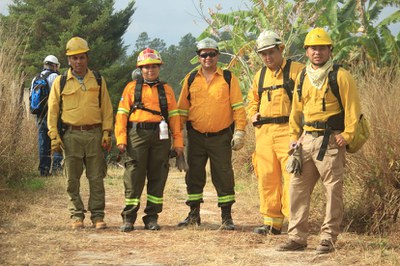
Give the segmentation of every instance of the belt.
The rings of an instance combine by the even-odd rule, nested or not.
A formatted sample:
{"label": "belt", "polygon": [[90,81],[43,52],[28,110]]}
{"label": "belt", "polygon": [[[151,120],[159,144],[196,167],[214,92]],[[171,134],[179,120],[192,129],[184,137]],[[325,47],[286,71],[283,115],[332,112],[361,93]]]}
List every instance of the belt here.
{"label": "belt", "polygon": [[187,121],[186,126],[187,126],[187,130],[193,130],[200,134],[201,134],[207,137],[210,137],[222,135],[227,133],[230,132],[231,128],[232,127],[228,127],[217,132],[208,132],[204,133],[200,132],[193,128],[193,127],[190,121]]}
{"label": "belt", "polygon": [[321,121],[315,121],[313,122],[307,122],[303,123],[307,126],[310,126],[316,129],[324,129],[328,128],[328,126],[327,122]]}
{"label": "belt", "polygon": [[280,117],[271,118],[267,117],[259,117],[258,121],[254,122],[253,121],[253,126],[255,126],[265,124],[281,124],[288,123],[289,121],[289,117],[287,116],[282,116]]}
{"label": "belt", "polygon": [[77,126],[71,125],[66,125],[67,129],[74,130],[83,131],[87,131],[92,129],[99,128],[103,125],[99,123],[100,124],[86,125]]}
{"label": "belt", "polygon": [[324,135],[325,131],[323,130],[321,131],[305,131],[305,134],[311,135],[315,138],[319,137]]}
{"label": "belt", "polygon": [[127,127],[128,128],[133,128],[134,125],[136,128],[137,129],[154,130],[158,129],[160,123],[158,122],[138,122],[140,123],[132,122],[128,122]]}

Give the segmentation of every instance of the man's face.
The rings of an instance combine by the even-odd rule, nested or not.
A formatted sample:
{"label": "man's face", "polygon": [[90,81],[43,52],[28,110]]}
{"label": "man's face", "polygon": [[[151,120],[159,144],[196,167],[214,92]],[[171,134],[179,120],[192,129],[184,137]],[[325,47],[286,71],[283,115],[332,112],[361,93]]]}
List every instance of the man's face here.
{"label": "man's face", "polygon": [[68,62],[71,67],[76,74],[82,77],[86,74],[88,66],[88,56],[86,53],[82,53],[80,54],[79,54],[68,56]]}
{"label": "man's face", "polygon": [[263,51],[259,52],[259,54],[263,61],[266,66],[270,69],[274,71],[278,70],[278,69],[281,65],[283,60],[282,51],[276,46],[273,47]]}
{"label": "man's face", "polygon": [[219,53],[216,50],[212,49],[204,49],[200,51],[198,56],[200,63],[204,69],[212,69],[216,68],[219,57]]}
{"label": "man's face", "polygon": [[330,58],[332,53],[331,51],[331,47],[327,45],[319,45],[317,46],[308,46],[306,49],[306,55],[314,67],[314,68],[318,68],[323,66]]}

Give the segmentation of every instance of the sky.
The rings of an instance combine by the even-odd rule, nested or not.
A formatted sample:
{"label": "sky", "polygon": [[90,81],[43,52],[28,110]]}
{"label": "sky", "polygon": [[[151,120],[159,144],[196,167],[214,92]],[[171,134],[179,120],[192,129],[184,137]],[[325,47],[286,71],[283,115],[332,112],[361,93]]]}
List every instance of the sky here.
{"label": "sky", "polygon": [[[250,4],[250,0],[175,0],[171,1],[163,0],[136,0],[136,10],[131,19],[132,22],[124,36],[124,44],[130,46],[128,49],[128,54],[131,52],[140,33],[147,32],[150,39],[159,38],[163,40],[168,45],[177,45],[183,36],[190,33],[195,37],[199,36],[207,26],[207,24],[199,13],[202,10],[207,17],[209,7],[215,11],[218,4],[223,8],[219,12],[224,13],[228,13],[232,11],[247,9]],[[9,0],[0,0],[0,13],[7,14],[7,5],[13,1]],[[129,0],[115,0],[115,9],[120,10],[128,5]],[[396,35],[400,30],[400,22],[390,28]],[[383,11],[383,15],[388,15],[394,12],[394,8],[389,8]],[[200,8],[200,1],[203,5],[203,9]]]}

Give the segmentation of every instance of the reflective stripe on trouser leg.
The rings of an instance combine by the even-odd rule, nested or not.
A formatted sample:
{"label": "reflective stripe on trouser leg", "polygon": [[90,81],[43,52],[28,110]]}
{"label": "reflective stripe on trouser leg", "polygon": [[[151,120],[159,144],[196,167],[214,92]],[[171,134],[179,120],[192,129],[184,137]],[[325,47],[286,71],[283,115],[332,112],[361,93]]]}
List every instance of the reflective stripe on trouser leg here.
{"label": "reflective stripe on trouser leg", "polygon": [[134,198],[128,199],[130,198],[125,198],[125,207],[122,212],[121,215],[123,217],[123,221],[126,222],[135,223],[137,216],[137,212],[140,206],[140,199],[138,198]]}
{"label": "reflective stripe on trouser leg", "polygon": [[278,218],[264,217],[263,220],[263,224],[266,225],[272,226],[274,228],[278,230],[281,230],[284,218]]}
{"label": "reflective stripe on trouser leg", "polygon": [[217,192],[218,198],[218,206],[221,207],[231,205],[235,202],[235,193],[234,188],[235,184],[234,179],[234,174],[232,166],[232,150],[230,145],[232,137],[232,133],[229,131],[222,135],[216,136],[209,139],[206,143],[207,151],[210,159],[211,179],[215,188]]}
{"label": "reflective stripe on trouser leg", "polygon": [[[260,213],[266,218],[273,220],[275,225],[274,228],[279,230],[282,226],[283,218],[289,216],[289,191],[290,175],[285,169],[288,158],[288,149],[289,137],[287,133],[289,131],[287,124],[269,124],[255,129],[256,141],[256,150],[253,156],[253,164],[258,181],[258,188],[260,200]],[[282,221],[279,225],[278,221]]]}
{"label": "reflective stripe on trouser leg", "polygon": [[206,166],[208,158],[207,152],[204,143],[205,139],[200,134],[190,128],[187,132],[188,139],[187,152],[187,160],[189,169],[185,176],[185,180],[187,188],[188,198],[186,202],[187,205],[195,205],[199,204],[203,202],[203,190],[206,183]]}

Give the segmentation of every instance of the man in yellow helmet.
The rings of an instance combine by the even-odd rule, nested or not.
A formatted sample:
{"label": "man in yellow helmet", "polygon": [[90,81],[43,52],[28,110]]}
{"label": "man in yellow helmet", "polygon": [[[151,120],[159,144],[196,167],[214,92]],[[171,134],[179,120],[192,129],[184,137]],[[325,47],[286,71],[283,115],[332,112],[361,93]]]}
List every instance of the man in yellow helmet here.
{"label": "man in yellow helmet", "polygon": [[133,74],[134,80],[128,83],[123,92],[116,117],[115,134],[118,148],[121,154],[127,152],[124,176],[125,198],[125,207],[121,213],[123,224],[120,229],[123,233],[134,230],[134,225],[140,205],[140,198],[147,178],[147,203],[144,211],[146,215],[142,219],[146,230],[159,230],[158,215],[163,209],[163,194],[169,170],[169,155],[172,139],[174,149],[178,156],[183,156],[183,140],[180,125],[179,115],[173,90],[168,84],[160,81],[159,77],[162,61],[160,54],[153,49],[147,48],[138,55],[137,66],[140,70]]}
{"label": "man in yellow helmet", "polygon": [[[51,140],[51,150],[55,152],[64,150],[65,173],[67,178],[67,190],[69,197],[69,208],[71,216],[73,229],[83,228],[86,210],[80,195],[80,179],[85,167],[90,191],[88,209],[91,213],[90,219],[97,230],[107,228],[104,220],[105,198],[104,179],[107,169],[103,151],[111,149],[111,134],[113,119],[113,111],[105,80],[95,72],[88,68],[88,55],[89,47],[86,41],[79,37],[73,37],[67,42],[66,53],[70,67],[67,73],[56,78],[51,89],[48,104],[48,134]],[[62,127],[57,126],[62,122]]]}
{"label": "man in yellow helmet", "polygon": [[248,106],[248,116],[255,126],[256,148],[253,157],[253,164],[256,175],[258,179],[258,183],[260,202],[260,212],[263,216],[263,225],[254,229],[254,232],[260,234],[280,234],[284,218],[289,216],[289,185],[290,175],[285,169],[286,163],[288,158],[289,126],[289,117],[294,86],[294,81],[304,66],[300,63],[287,60],[283,57],[283,52],[285,47],[280,37],[274,31],[266,30],[261,33],[257,40],[257,51],[262,59],[265,66],[257,72],[254,78],[252,87],[248,94],[249,105]]}
{"label": "man in yellow helmet", "polygon": [[[304,44],[308,60],[305,70],[298,77],[296,83],[297,91],[294,95],[292,110],[289,121],[291,142],[290,147],[301,149],[301,161],[302,167],[301,172],[292,176],[290,184],[290,215],[288,232],[289,240],[278,248],[279,251],[289,251],[304,250],[307,246],[308,231],[309,227],[308,222],[311,195],[316,183],[320,178],[326,191],[326,207],[325,218],[321,228],[320,239],[320,244],[316,249],[318,254],[328,253],[334,251],[343,215],[343,181],[346,145],[352,141],[360,114],[360,104],[358,92],[355,81],[349,72],[344,69],[333,64],[332,59],[332,40],[326,31],[321,28],[315,28],[307,34]],[[337,74],[337,83],[341,101],[334,95],[331,74],[336,68]]]}
{"label": "man in yellow helmet", "polygon": [[[182,126],[186,125],[188,137],[188,158],[189,170],[185,177],[188,195],[186,203],[190,208],[189,216],[177,226],[200,225],[200,205],[203,201],[203,190],[206,183],[206,169],[207,160],[210,159],[211,179],[217,191],[218,199],[218,205],[221,209],[222,225],[221,230],[234,230],[235,228],[231,214],[231,207],[235,201],[234,178],[231,159],[233,150],[240,150],[244,145],[244,141],[246,121],[246,116],[238,80],[233,74],[217,67],[219,56],[219,49],[216,41],[210,38],[205,38],[197,43],[197,51],[198,59],[201,65],[200,69],[189,74],[185,78],[183,86],[178,103]],[[234,122],[234,132],[231,126]]]}

